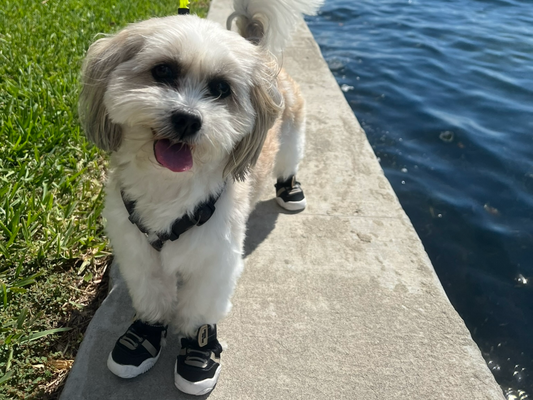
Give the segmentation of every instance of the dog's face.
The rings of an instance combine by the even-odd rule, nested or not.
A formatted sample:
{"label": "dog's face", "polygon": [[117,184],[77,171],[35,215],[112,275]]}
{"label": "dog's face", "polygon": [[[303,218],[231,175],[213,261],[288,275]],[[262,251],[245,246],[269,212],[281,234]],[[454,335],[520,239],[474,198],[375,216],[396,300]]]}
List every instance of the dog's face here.
{"label": "dog's face", "polygon": [[256,161],[268,130],[272,125],[280,109],[281,97],[276,88],[276,67],[264,52],[235,33],[223,29],[217,24],[192,16],[176,16],[145,21],[131,25],[114,36],[98,40],[89,49],[84,67],[83,89],[80,98],[80,112],[87,136],[104,150],[132,152],[138,160],[145,160],[147,166],[167,169],[176,172],[201,170],[204,165],[221,168],[239,180]]}

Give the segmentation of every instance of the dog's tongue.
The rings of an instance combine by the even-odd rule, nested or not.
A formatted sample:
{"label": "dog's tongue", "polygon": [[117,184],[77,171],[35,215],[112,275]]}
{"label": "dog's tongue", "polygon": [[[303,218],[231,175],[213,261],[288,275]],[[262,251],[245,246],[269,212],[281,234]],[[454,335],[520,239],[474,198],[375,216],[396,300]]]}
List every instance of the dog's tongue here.
{"label": "dog's tongue", "polygon": [[155,142],[154,149],[155,159],[163,166],[174,172],[181,172],[189,170],[192,168],[193,164],[192,154],[190,146],[184,143],[173,144],[167,139],[163,139]]}

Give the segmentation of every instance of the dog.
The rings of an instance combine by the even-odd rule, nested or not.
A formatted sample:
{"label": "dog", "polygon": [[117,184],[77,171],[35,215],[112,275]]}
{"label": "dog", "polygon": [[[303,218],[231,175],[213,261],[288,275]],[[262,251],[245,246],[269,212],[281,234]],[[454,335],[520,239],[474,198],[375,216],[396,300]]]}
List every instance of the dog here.
{"label": "dog", "polygon": [[[119,377],[132,378],[150,369],[159,358],[169,326],[181,336],[181,349],[176,360],[174,378],[178,389],[193,396],[210,393],[218,380],[222,348],[217,339],[217,323],[230,311],[232,294],[243,267],[242,255],[247,218],[263,192],[275,182],[276,202],[289,211],[305,209],[306,200],[296,175],[304,151],[305,133],[304,100],[297,85],[279,64],[280,56],[302,15],[315,13],[323,0],[234,0],[234,13],[228,17],[227,28],[193,15],[181,15],[152,19],[130,25],[114,35],[101,38],[89,47],[83,68],[79,110],[86,136],[100,148],[111,153],[104,213],[107,234],[111,242],[117,263],[128,287],[136,314],[133,323],[117,341],[107,360],[108,368]],[[231,31],[233,21],[239,32]]]}

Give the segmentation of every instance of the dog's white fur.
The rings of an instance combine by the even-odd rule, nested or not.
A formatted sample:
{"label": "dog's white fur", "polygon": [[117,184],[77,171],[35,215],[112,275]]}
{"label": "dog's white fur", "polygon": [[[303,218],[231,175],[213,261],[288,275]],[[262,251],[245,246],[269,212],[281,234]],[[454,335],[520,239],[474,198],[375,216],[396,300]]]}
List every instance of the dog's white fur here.
{"label": "dog's white fur", "polygon": [[[312,14],[322,1],[288,0],[235,0],[235,13],[228,19],[228,25],[235,17],[241,35],[224,29],[217,24],[194,16],[177,16],[153,19],[130,25],[115,35],[98,40],[90,47],[84,66],[80,113],[87,136],[100,147],[112,152],[104,215],[107,220],[107,232],[113,246],[116,259],[127,284],[138,318],[151,323],[168,323],[185,336],[193,336],[200,325],[217,323],[230,310],[232,293],[243,266],[242,255],[246,221],[263,188],[273,189],[274,178],[286,178],[295,174],[303,154],[305,117],[303,100],[297,86],[271,55],[282,50],[302,13]],[[192,110],[202,116],[202,127],[190,142],[193,149],[193,168],[185,172],[172,172],[155,161],[153,140],[172,137],[170,113],[183,109]],[[216,203],[216,211],[208,222],[185,233],[176,241],[166,243],[160,252],[153,249],[144,234],[131,221],[120,194],[121,190],[136,203],[135,214],[151,232],[168,232],[173,221],[186,213],[192,214],[196,206],[216,193],[223,192]],[[150,70],[162,62],[175,63],[181,69],[176,87],[155,83]],[[231,96],[221,99],[210,96],[207,85],[215,76],[231,84]]]}

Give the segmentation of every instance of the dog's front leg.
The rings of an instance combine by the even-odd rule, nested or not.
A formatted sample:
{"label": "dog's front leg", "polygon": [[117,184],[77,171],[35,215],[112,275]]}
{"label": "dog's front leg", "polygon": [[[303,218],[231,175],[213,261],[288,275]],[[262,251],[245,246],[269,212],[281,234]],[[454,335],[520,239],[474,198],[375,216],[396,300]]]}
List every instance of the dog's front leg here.
{"label": "dog's front leg", "polygon": [[222,261],[215,255],[209,265],[204,265],[193,274],[186,277],[179,287],[178,292],[177,313],[175,321],[176,329],[186,337],[195,337],[199,327],[205,324],[217,324],[231,310],[231,298],[239,275],[242,270],[243,262],[239,253]]}
{"label": "dog's front leg", "polygon": [[164,270],[161,265],[160,253],[155,250],[149,243],[146,237],[137,227],[129,221],[127,212],[119,192],[108,190],[104,215],[108,221],[106,229],[115,253],[115,259],[126,282],[136,314],[136,318],[152,324],[169,324],[171,316],[171,310],[175,306],[177,278],[176,274]]}
{"label": "dog's front leg", "polygon": [[177,280],[175,275],[169,275],[163,272],[160,263],[158,255],[154,253],[153,249],[149,247],[140,252],[133,250],[127,253],[116,252],[116,258],[120,269],[128,288],[136,314],[136,318],[149,323],[169,324],[171,317],[171,312],[176,303],[176,288]]}
{"label": "dog's front leg", "polygon": [[218,251],[202,259],[196,260],[198,263],[192,273],[186,274],[178,289],[177,317],[176,321],[177,329],[185,336],[181,340],[181,348],[175,364],[175,385],[182,391],[189,394],[199,395],[207,393],[212,390],[218,379],[220,371],[220,356],[222,349],[217,337],[217,324],[229,311],[231,307],[231,299],[237,279],[242,269],[243,262],[239,251],[222,251],[223,247],[211,246]]}
{"label": "dog's front leg", "polygon": [[176,302],[177,280],[175,273],[166,272],[162,267],[159,253],[152,248],[144,234],[139,231],[138,227],[128,220],[128,214],[118,190],[108,190],[104,215],[108,221],[107,232],[113,246],[116,261],[125,280],[136,312],[136,319],[118,340],[108,358],[107,365],[112,372],[123,378],[132,378],[150,369],[158,360],[167,330],[167,325],[170,321],[170,313]]}

